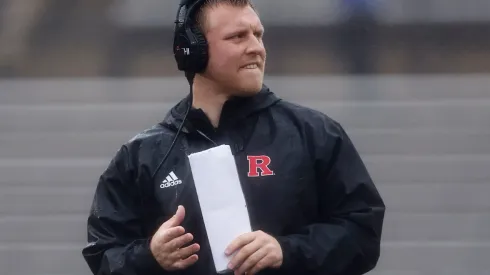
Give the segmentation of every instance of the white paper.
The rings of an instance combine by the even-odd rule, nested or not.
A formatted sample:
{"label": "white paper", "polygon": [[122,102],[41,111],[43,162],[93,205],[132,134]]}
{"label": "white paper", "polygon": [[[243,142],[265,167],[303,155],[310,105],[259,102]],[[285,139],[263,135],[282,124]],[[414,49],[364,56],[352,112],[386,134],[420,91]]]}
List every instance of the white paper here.
{"label": "white paper", "polygon": [[228,145],[223,145],[207,150],[189,155],[190,164],[204,221],[210,245],[215,266],[218,273],[222,273],[228,271],[227,265],[232,258],[226,256],[224,252],[226,248],[234,239],[240,235],[251,231],[251,227],[249,217],[236,166],[235,160]]}

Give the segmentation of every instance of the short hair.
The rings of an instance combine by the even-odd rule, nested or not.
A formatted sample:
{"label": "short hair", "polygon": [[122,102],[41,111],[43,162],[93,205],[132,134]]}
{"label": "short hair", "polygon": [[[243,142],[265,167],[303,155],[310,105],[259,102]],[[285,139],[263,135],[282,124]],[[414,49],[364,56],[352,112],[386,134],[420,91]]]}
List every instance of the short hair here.
{"label": "short hair", "polygon": [[205,26],[206,20],[204,10],[207,8],[211,8],[216,7],[222,4],[225,4],[237,7],[244,7],[249,6],[257,12],[256,8],[252,1],[253,0],[205,0],[194,14],[193,17],[194,18],[193,22],[197,28],[201,30],[203,32],[205,32]]}

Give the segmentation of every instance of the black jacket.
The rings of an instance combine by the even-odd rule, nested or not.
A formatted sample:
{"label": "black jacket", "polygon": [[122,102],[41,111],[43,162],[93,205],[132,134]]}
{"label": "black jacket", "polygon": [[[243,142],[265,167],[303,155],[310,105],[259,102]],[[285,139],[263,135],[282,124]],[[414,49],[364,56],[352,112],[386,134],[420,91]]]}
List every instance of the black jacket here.
{"label": "black jacket", "polygon": [[[93,273],[101,275],[216,274],[188,162],[187,155],[222,144],[229,144],[234,154],[253,230],[261,230],[277,238],[283,250],[283,266],[277,270],[266,270],[261,274],[293,274],[297,275],[318,274],[353,275],[365,273],[375,267],[380,254],[380,244],[385,206],[353,144],[340,124],[320,112],[280,100],[265,85],[263,90],[253,97],[232,99],[224,104],[219,129],[214,129],[202,111],[194,109],[189,113],[188,122],[165,164],[152,176],[168,148],[183,118],[189,99],[185,98],[170,111],[163,122],[141,133],[122,146],[99,179],[88,221],[88,244],[83,250],[83,255]],[[186,215],[183,226],[201,246],[198,262],[186,270],[179,272],[166,272],[156,263],[149,250],[149,239],[162,223],[172,216],[180,204],[186,207]],[[268,156],[270,160],[269,169],[249,169],[248,156]],[[163,183],[171,171],[180,180],[180,184]]]}

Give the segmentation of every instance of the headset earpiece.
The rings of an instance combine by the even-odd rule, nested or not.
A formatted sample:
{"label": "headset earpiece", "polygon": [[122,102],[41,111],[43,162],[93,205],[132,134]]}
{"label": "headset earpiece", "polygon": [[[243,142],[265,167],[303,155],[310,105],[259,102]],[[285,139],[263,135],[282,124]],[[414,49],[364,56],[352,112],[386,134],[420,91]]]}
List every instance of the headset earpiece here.
{"label": "headset earpiece", "polygon": [[189,17],[194,9],[203,1],[196,1],[188,10],[186,5],[182,5],[179,9],[176,22],[174,38],[174,55],[179,70],[192,73],[199,73],[205,70],[208,60],[208,45],[204,35],[197,27],[188,23],[191,21]]}
{"label": "headset earpiece", "polygon": [[198,27],[195,26],[190,28],[192,35],[194,35],[194,40],[196,44],[195,50],[195,54],[193,57],[193,64],[194,72],[197,73],[204,71],[207,65],[208,61],[208,44],[206,39],[203,33]]}

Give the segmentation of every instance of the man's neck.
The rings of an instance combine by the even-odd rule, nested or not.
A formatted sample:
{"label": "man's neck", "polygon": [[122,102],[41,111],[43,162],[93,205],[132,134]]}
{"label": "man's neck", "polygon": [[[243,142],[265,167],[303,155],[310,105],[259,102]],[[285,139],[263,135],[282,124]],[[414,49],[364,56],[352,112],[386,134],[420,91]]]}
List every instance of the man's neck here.
{"label": "man's neck", "polygon": [[193,107],[197,109],[202,109],[210,121],[212,125],[216,128],[218,127],[222,110],[224,103],[228,100],[229,96],[228,94],[218,89],[207,79],[199,75],[196,75],[194,80],[193,87]]}

